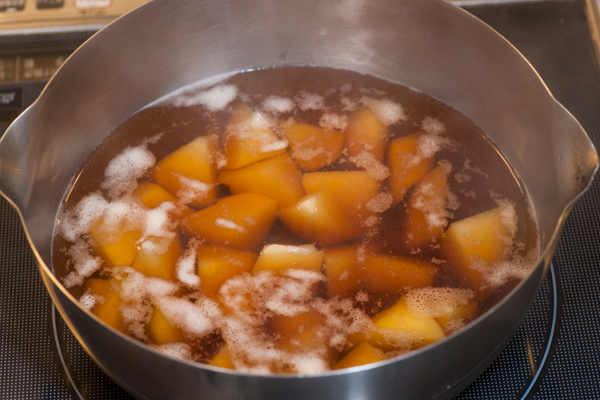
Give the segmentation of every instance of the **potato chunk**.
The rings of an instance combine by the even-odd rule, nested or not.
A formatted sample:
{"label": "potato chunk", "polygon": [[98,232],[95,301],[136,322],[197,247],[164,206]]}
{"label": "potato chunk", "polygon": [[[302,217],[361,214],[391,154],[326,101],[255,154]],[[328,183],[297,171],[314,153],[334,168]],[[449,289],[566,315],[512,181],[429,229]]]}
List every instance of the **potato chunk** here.
{"label": "potato chunk", "polygon": [[85,280],[83,287],[87,293],[101,297],[101,299],[97,299],[91,311],[95,315],[105,323],[117,330],[126,333],[121,312],[118,307],[121,305],[121,299],[118,290],[118,282],[114,279],[107,280],[107,279],[89,278]]}
{"label": "potato chunk", "polygon": [[229,353],[229,346],[225,343],[219,350],[215,356],[210,360],[208,364],[210,365],[228,369],[236,369],[231,360]]}
{"label": "potato chunk", "polygon": [[327,244],[338,243],[357,238],[360,232],[358,228],[353,222],[352,218],[343,209],[340,205],[335,195],[327,189],[325,189],[304,197],[290,206],[279,211],[277,215],[292,232],[298,236],[310,242],[317,242],[323,244]]}
{"label": "potato chunk", "polygon": [[372,318],[376,328],[369,342],[385,350],[391,350],[397,348],[404,348],[408,345],[412,348],[418,348],[445,338],[445,333],[433,317],[417,317],[410,313],[404,300],[400,299],[396,304],[378,314]]}
{"label": "potato chunk", "polygon": [[368,291],[384,294],[388,294],[397,293],[401,288],[408,287],[416,288],[430,286],[433,282],[436,270],[434,265],[424,260],[413,258],[389,255],[385,254],[378,255],[367,255],[360,271],[361,286]]}
{"label": "potato chunk", "polygon": [[365,108],[359,110],[352,115],[350,119],[346,130],[345,143],[349,157],[354,157],[359,155],[364,152],[372,154],[376,160],[383,160],[384,153],[388,138],[388,131],[385,125],[380,122],[375,116],[370,109]]}
{"label": "potato chunk", "polygon": [[254,193],[245,193],[224,198],[220,200],[214,205],[206,208],[190,215],[185,221],[186,226],[194,233],[214,244],[231,247],[241,250],[251,250],[259,245],[268,233],[274,221],[278,206],[276,201],[264,196]]}
{"label": "potato chunk", "polygon": [[209,297],[216,297],[221,286],[229,279],[242,273],[251,271],[258,255],[256,253],[246,252],[219,246],[207,246],[199,246],[197,253],[197,269],[200,280],[200,287],[203,293]]}
{"label": "potato chunk", "polygon": [[342,247],[327,249],[324,254],[323,263],[323,271],[327,278],[326,285],[328,297],[331,298],[338,296],[343,297],[353,297],[358,290],[359,286],[360,272],[357,257],[357,246],[345,246]]}
{"label": "potato chunk", "polygon": [[172,326],[167,320],[159,309],[153,306],[153,311],[152,316],[148,324],[148,338],[151,343],[158,345],[162,345],[171,342],[187,342],[189,341],[178,327]]}
{"label": "potato chunk", "polygon": [[175,281],[176,279],[176,264],[183,251],[183,247],[179,236],[175,236],[169,243],[167,238],[151,238],[147,239],[140,245],[140,249],[131,266],[138,271],[149,277],[155,277]]}
{"label": "potato chunk", "polygon": [[367,364],[385,360],[386,358],[383,352],[367,342],[362,342],[354,348],[335,365],[335,369],[340,369],[353,367]]}
{"label": "potato chunk", "polygon": [[482,274],[476,267],[480,265],[485,266],[503,259],[508,246],[511,242],[514,234],[509,227],[510,223],[515,221],[505,221],[500,207],[451,223],[449,226],[442,241],[443,252],[450,261],[449,265],[460,275],[473,290],[477,291],[480,297],[488,297],[491,293],[490,288],[483,288],[484,279]]}
{"label": "potato chunk", "polygon": [[320,272],[323,260],[324,252],[316,249],[314,246],[291,246],[272,244],[264,247],[254,265],[252,272],[267,270],[277,272],[281,272],[291,268],[308,270]]}
{"label": "potato chunk", "polygon": [[241,103],[236,105],[233,113],[231,116],[222,138],[222,150],[226,160],[226,164],[221,168],[226,170],[239,168],[253,163],[285,152],[288,144],[287,140],[280,140],[278,136],[274,133],[263,116],[258,112],[254,112],[245,104]]}
{"label": "potato chunk", "polygon": [[291,154],[302,169],[310,171],[314,171],[329,165],[338,159],[341,153],[344,141],[344,133],[337,131],[324,129],[313,125],[295,122],[285,127],[284,134],[290,142]]}
{"label": "potato chunk", "polygon": [[133,196],[139,198],[146,207],[151,208],[155,208],[164,202],[170,202],[177,203],[177,198],[161,187],[161,186],[151,182],[141,182],[138,186],[133,192]]}
{"label": "potato chunk", "polygon": [[387,156],[387,164],[391,171],[391,175],[388,181],[388,187],[394,198],[394,204],[402,201],[407,191],[433,168],[434,164],[433,158],[420,156],[418,153],[418,141],[421,136],[427,133],[424,131],[419,131],[409,135],[394,139],[390,144]]}
{"label": "potato chunk", "polygon": [[408,198],[406,210],[402,222],[403,227],[402,236],[402,240],[407,248],[419,247],[430,243],[442,234],[447,223],[446,214],[447,177],[444,167],[438,166],[432,170],[418,182]]}
{"label": "potato chunk", "polygon": [[378,194],[379,183],[365,171],[333,171],[331,172],[322,172],[304,173],[302,180],[302,184],[307,194],[311,194],[323,189],[328,189],[333,194],[356,225],[363,226],[368,225],[369,218],[377,214],[367,208],[367,203]]}
{"label": "potato chunk", "polygon": [[218,148],[218,138],[212,135],[199,137],[169,154],[155,165],[152,170],[152,176],[156,182],[174,196],[180,197],[184,196],[188,199],[187,203],[197,207],[203,207],[213,204],[215,199],[215,186],[217,171],[215,161],[213,157]]}
{"label": "potato chunk", "polygon": [[471,321],[477,314],[479,305],[476,299],[469,299],[467,303],[459,305],[455,308],[450,309],[445,315],[439,317],[435,317],[435,319],[447,335],[461,328]]}
{"label": "potato chunk", "polygon": [[301,184],[302,176],[296,165],[288,153],[284,154],[260,161],[255,163],[238,169],[225,171],[221,172],[218,178],[219,183],[227,185],[233,194],[237,194],[249,192],[257,193],[270,198],[276,201],[280,207],[285,207],[295,202],[305,194]]}
{"label": "potato chunk", "polygon": [[137,230],[126,231],[119,235],[118,232],[110,232],[110,228],[102,226],[102,223],[90,232],[94,242],[94,249],[97,254],[104,259],[109,266],[130,266],[133,262],[138,252],[139,248],[137,242],[141,237],[141,232]]}

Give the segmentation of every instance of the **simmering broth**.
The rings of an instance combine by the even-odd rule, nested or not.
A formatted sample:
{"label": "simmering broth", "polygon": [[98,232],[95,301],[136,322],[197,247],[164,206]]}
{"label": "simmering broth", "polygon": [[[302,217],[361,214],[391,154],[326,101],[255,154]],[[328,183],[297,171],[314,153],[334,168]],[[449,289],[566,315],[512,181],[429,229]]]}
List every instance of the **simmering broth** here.
{"label": "simmering broth", "polygon": [[172,356],[253,373],[315,373],[387,359],[445,338],[487,310],[528,274],[538,256],[537,230],[524,188],[501,154],[477,127],[460,113],[424,94],[393,83],[347,71],[305,67],[284,67],[238,73],[185,87],[145,107],[117,128],[88,158],[67,194],[58,216],[53,247],[53,265],[56,275],[81,304],[109,325]]}

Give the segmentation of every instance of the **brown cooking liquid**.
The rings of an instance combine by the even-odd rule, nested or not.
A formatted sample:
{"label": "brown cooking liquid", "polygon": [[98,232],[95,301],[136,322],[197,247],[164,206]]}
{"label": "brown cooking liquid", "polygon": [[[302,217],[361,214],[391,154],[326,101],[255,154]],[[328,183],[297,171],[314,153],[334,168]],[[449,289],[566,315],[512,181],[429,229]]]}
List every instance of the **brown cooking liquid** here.
{"label": "brown cooking liquid", "polygon": [[[80,302],[108,324],[172,356],[253,373],[315,373],[369,363],[402,354],[448,336],[487,310],[527,275],[538,255],[536,226],[522,185],[497,149],[474,124],[458,112],[424,94],[393,83],[347,71],[307,67],[285,67],[251,71],[187,87],[140,110],[109,135],[87,159],[65,197],[63,209],[58,214],[52,264],[57,276]],[[201,151],[213,151],[192,173],[214,177],[191,179],[187,172],[170,173],[164,158],[195,139]],[[169,201],[161,204],[142,204],[139,185],[161,183]],[[252,169],[275,164],[275,176],[257,178]],[[317,145],[302,136],[303,129],[323,135]],[[252,148],[247,136],[260,135],[258,150]],[[415,180],[404,189],[396,184],[409,175]]]}

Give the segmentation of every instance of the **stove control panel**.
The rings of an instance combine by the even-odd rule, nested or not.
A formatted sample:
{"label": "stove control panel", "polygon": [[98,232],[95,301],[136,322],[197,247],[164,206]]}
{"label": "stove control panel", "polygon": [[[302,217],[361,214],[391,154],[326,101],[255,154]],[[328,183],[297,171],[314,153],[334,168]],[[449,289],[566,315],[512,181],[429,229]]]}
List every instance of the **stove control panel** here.
{"label": "stove control panel", "polygon": [[0,0],[0,34],[9,31],[69,27],[87,25],[100,25],[108,23],[114,19],[148,2],[150,0]]}

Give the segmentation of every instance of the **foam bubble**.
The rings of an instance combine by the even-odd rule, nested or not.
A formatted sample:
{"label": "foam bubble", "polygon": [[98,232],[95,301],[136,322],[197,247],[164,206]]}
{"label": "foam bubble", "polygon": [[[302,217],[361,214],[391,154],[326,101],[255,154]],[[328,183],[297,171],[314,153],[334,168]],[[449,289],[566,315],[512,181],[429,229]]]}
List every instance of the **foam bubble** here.
{"label": "foam bubble", "polygon": [[178,279],[182,282],[189,286],[194,287],[198,287],[200,284],[200,278],[196,271],[196,265],[197,249],[199,242],[193,239],[184,253],[178,260],[176,266],[176,270]]}
{"label": "foam bubble", "polygon": [[319,126],[325,129],[334,130],[338,130],[343,131],[347,128],[348,122],[348,117],[344,115],[340,115],[331,113],[326,113],[321,116],[319,122]]}
{"label": "foam bubble", "polygon": [[407,119],[407,117],[401,105],[388,99],[375,99],[367,97],[363,97],[361,100],[373,113],[380,122],[385,125],[391,125]]}
{"label": "foam bubble", "polygon": [[373,178],[382,181],[389,177],[391,173],[388,167],[375,158],[373,154],[366,151],[362,151],[356,156],[349,157],[349,161],[350,161],[360,168],[364,168],[369,175]]}
{"label": "foam bubble", "polygon": [[62,281],[64,286],[67,288],[83,284],[84,279],[90,276],[100,268],[102,264],[102,258],[93,256],[91,249],[84,239],[80,239],[68,250],[68,254],[71,258],[73,265],[74,271],[71,271]]}
{"label": "foam bubble", "polygon": [[96,296],[86,293],[79,298],[79,302],[83,308],[90,310],[95,306],[96,302]]}
{"label": "foam bubble", "polygon": [[200,202],[208,197],[210,191],[214,188],[214,184],[204,182],[194,179],[186,177],[180,174],[175,174],[179,180],[180,186],[177,196],[180,203],[186,205],[196,202]]}
{"label": "foam bubble", "polygon": [[282,113],[291,112],[295,108],[295,104],[293,100],[288,98],[284,98],[276,96],[268,96],[263,102],[263,110],[274,113]]}
{"label": "foam bubble", "polygon": [[309,110],[317,110],[325,108],[324,102],[324,98],[322,96],[312,93],[302,91],[299,95],[295,97],[295,99],[300,109],[304,111]]}
{"label": "foam bubble", "polygon": [[391,207],[393,203],[393,197],[391,193],[387,192],[379,192],[376,196],[370,199],[366,204],[366,208],[371,211],[379,213],[382,213]]}
{"label": "foam bubble", "polygon": [[151,345],[151,347],[157,350],[163,354],[170,357],[178,359],[191,361],[194,360],[193,353],[190,345],[186,343],[170,342],[159,346],[157,345]]}
{"label": "foam bubble", "polygon": [[425,317],[437,318],[442,317],[456,310],[459,306],[468,304],[468,300],[475,298],[475,294],[472,290],[467,289],[444,287],[430,287],[426,288],[414,289],[408,292],[403,298],[405,301],[409,312],[418,318]]}
{"label": "foam bubble", "polygon": [[100,193],[93,193],[83,198],[72,210],[61,212],[59,216],[58,231],[64,238],[73,243],[77,241],[79,237],[91,231],[94,226],[104,215],[108,207],[108,203]]}
{"label": "foam bubble", "polygon": [[172,98],[170,102],[177,107],[189,107],[201,105],[213,112],[223,110],[237,97],[238,91],[237,87],[234,85],[229,84],[225,85],[219,85],[205,91],[199,92],[184,92]]}
{"label": "foam bubble", "polygon": [[105,178],[101,184],[101,188],[107,191],[110,198],[115,198],[120,196],[127,192],[133,191],[137,184],[137,179],[141,177],[155,164],[156,160],[155,156],[146,148],[146,144],[134,147],[128,147],[110,161],[104,173]]}

